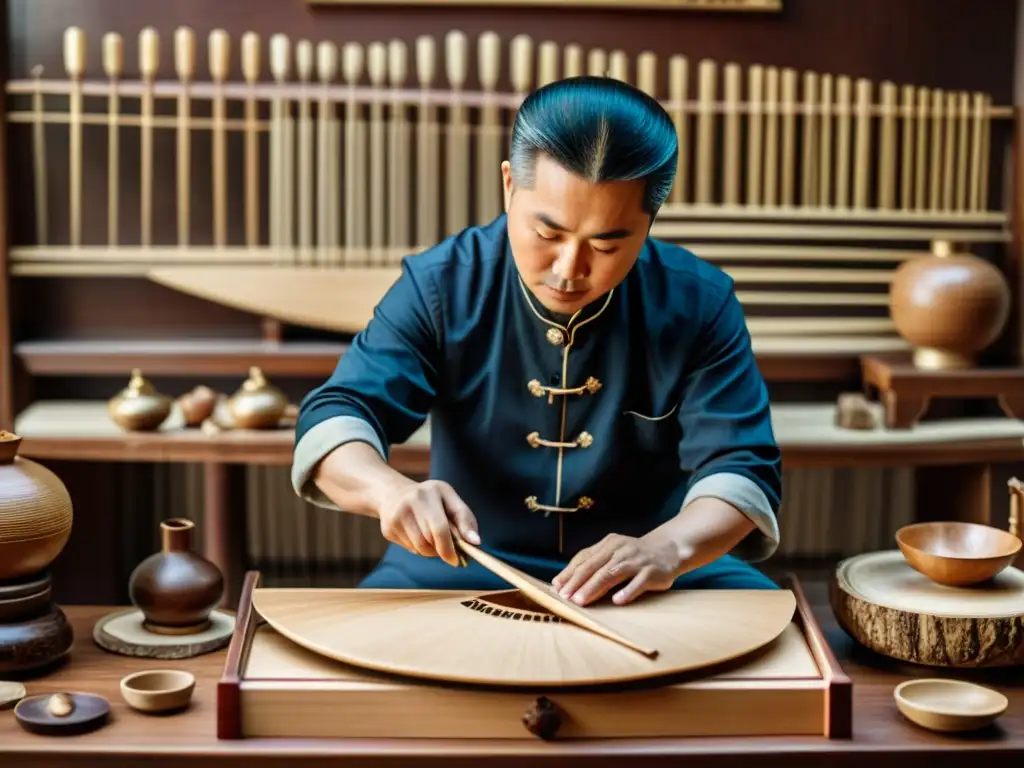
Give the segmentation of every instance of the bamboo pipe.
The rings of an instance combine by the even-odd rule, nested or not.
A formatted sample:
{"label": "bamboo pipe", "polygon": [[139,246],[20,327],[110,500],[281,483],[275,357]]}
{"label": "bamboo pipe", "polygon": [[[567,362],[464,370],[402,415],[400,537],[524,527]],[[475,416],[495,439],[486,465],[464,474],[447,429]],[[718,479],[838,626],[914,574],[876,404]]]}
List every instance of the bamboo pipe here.
{"label": "bamboo pipe", "polygon": [[84,31],[78,27],[69,27],[64,34],[63,58],[65,70],[71,83],[69,106],[69,170],[70,204],[70,238],[72,246],[81,246],[82,234],[82,126],[80,118],[83,112],[81,83],[85,72],[87,47]]}
{"label": "bamboo pipe", "polygon": [[177,101],[176,195],[177,199],[177,235],[178,245],[183,248],[189,246],[191,184],[190,175],[191,155],[190,150],[191,124],[189,86],[195,75],[196,56],[194,31],[187,27],[180,27],[175,31],[174,44],[174,60],[176,73],[182,85]]}
{"label": "bamboo pipe", "polygon": [[110,82],[110,95],[108,99],[107,125],[108,145],[107,245],[114,245],[118,243],[119,193],[119,127],[120,105],[118,89],[118,82],[123,72],[124,61],[123,56],[123,40],[119,34],[111,32],[104,35],[102,41],[102,51],[103,69]]}
{"label": "bamboo pipe", "polygon": [[245,235],[246,243],[250,248],[259,245],[260,217],[259,203],[260,197],[259,143],[258,130],[258,107],[255,94],[255,89],[260,77],[261,60],[260,51],[260,37],[257,33],[249,31],[243,34],[241,41],[241,67],[243,78],[249,87],[245,102]]}
{"label": "bamboo pipe", "polygon": [[158,33],[151,27],[146,27],[140,32],[138,49],[139,53],[139,70],[144,86],[141,102],[141,112],[140,173],[141,177],[140,190],[140,221],[141,242],[144,247],[152,244],[152,199],[153,173],[152,118],[154,110],[153,83],[159,67],[160,50]]}

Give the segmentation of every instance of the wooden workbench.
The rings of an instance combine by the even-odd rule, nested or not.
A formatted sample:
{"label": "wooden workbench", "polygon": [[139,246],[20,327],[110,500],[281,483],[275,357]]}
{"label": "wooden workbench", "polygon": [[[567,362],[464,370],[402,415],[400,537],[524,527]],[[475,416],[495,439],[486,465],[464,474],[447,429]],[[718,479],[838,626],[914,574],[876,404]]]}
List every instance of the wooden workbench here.
{"label": "wooden workbench", "polygon": [[894,665],[858,648],[838,629],[827,605],[825,583],[803,580],[809,601],[843,669],[854,681],[854,733],[851,741],[810,738],[700,739],[549,744],[527,739],[517,743],[342,741],[217,741],[215,721],[216,683],[223,667],[225,650],[173,665],[194,671],[198,680],[193,706],[181,715],[145,716],[127,708],[117,691],[120,678],[133,671],[163,666],[167,663],[109,655],[91,643],[91,627],[110,607],[64,607],[75,627],[77,641],[70,664],[47,677],[26,683],[30,694],[69,689],[105,695],[112,704],[112,720],[103,730],[77,737],[41,737],[22,732],[10,710],[0,711],[0,764],[20,767],[93,765],[101,759],[113,765],[206,765],[202,758],[254,768],[263,765],[336,765],[340,758],[345,766],[466,766],[486,764],[490,768],[527,764],[530,768],[621,765],[625,761],[648,765],[724,766],[851,767],[961,766],[980,759],[992,766],[1019,766],[1024,753],[1024,674],[997,673],[971,678],[995,687],[1010,697],[1010,707],[993,728],[970,736],[951,737],[932,734],[906,721],[897,711],[892,696],[894,686],[909,677],[932,676],[935,671]]}

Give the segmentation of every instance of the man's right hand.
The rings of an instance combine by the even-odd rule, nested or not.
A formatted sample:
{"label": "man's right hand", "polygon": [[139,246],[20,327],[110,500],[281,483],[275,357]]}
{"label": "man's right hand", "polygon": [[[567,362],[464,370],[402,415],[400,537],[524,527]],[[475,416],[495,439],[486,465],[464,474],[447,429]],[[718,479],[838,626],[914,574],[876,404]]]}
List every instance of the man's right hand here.
{"label": "man's right hand", "polygon": [[459,556],[453,540],[453,530],[470,544],[480,545],[477,522],[471,510],[448,483],[436,479],[418,483],[411,481],[394,489],[378,507],[381,530],[386,539],[416,554],[426,557],[439,557],[454,567],[459,567]]}

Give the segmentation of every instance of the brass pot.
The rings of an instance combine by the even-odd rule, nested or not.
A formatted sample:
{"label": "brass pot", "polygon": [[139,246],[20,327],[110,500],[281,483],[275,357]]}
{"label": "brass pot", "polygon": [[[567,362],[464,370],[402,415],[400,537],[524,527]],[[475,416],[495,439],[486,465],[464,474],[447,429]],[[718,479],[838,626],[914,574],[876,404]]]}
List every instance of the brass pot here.
{"label": "brass pot", "polygon": [[236,427],[246,429],[270,429],[279,427],[283,415],[288,405],[288,399],[281,390],[268,382],[260,368],[251,366],[248,378],[228,401],[229,411]]}
{"label": "brass pot", "polygon": [[123,428],[132,431],[149,431],[157,429],[167,418],[171,411],[173,402],[171,398],[156,391],[155,387],[144,377],[139,369],[133,369],[128,386],[108,402],[108,412],[113,421]]}

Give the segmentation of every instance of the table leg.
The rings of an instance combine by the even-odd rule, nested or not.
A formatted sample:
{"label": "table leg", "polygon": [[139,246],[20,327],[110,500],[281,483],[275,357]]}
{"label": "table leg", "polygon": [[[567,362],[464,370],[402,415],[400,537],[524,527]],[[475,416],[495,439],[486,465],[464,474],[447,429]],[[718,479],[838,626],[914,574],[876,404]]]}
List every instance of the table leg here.
{"label": "table leg", "polygon": [[204,556],[218,567],[224,575],[225,589],[221,607],[235,608],[241,590],[246,548],[245,523],[244,466],[239,466],[213,462],[204,464],[204,503],[205,511]]}
{"label": "table leg", "polygon": [[915,473],[916,497],[916,520],[920,522],[933,521],[953,521],[992,524],[993,515],[991,494],[992,488],[992,468],[989,463],[961,465],[917,467]]}

